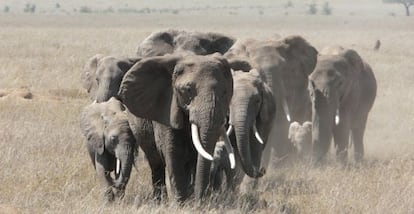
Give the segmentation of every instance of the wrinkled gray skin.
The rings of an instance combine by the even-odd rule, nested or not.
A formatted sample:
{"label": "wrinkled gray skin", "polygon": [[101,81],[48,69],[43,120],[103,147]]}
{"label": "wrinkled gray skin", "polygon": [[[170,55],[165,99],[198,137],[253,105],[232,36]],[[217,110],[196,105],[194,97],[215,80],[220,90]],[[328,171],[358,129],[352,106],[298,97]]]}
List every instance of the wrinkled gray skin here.
{"label": "wrinkled gray skin", "polygon": [[130,58],[109,56],[105,56],[101,54],[97,54],[90,58],[84,66],[82,73],[82,79],[83,87],[86,89],[92,100],[96,100],[98,102],[103,102],[116,95],[117,95],[119,87],[121,83],[122,79],[125,74],[140,58]]}
{"label": "wrinkled gray skin", "polygon": [[[351,49],[345,49],[341,47],[326,48],[318,57],[318,61],[315,69],[309,77],[309,90],[312,101],[312,122],[313,129],[312,133],[313,155],[313,159],[315,163],[320,162],[327,152],[329,148],[332,136],[335,143],[337,157],[341,163],[346,163],[347,159],[347,149],[349,144],[350,136],[354,147],[354,157],[357,162],[362,160],[364,154],[363,141],[363,137],[367,120],[368,114],[373,105],[376,95],[377,86],[375,77],[369,65],[363,61],[357,52]],[[339,115],[339,123],[336,123],[335,118],[338,111]]]}
{"label": "wrinkled gray skin", "polygon": [[[278,111],[276,113],[274,125],[271,134],[272,142],[271,146],[275,152],[277,157],[282,157],[295,150],[288,139],[289,122],[286,115],[289,110],[291,121],[303,122],[311,119],[311,104],[308,91],[307,92],[308,81],[307,77],[313,70],[315,66],[317,57],[317,50],[300,36],[290,36],[279,40],[273,39],[260,41],[252,39],[242,40],[238,40],[233,46],[225,55],[229,62],[233,70],[239,70],[248,71],[253,68],[258,70],[263,77],[264,81],[272,90]],[[270,156],[271,149],[266,149],[264,156],[263,165],[267,166]]]}
{"label": "wrinkled gray skin", "polygon": [[302,124],[299,123],[295,121],[295,122],[291,123],[290,127],[289,128],[289,137],[288,137],[291,142],[296,150],[299,157],[300,158],[306,159],[311,156],[312,148],[312,122],[308,121],[307,121]]}
{"label": "wrinkled gray skin", "polygon": [[207,56],[185,55],[170,55],[145,58],[133,66],[124,77],[120,90],[119,95],[132,114],[138,117],[145,118],[153,121],[156,144],[163,155],[170,178],[170,184],[176,200],[183,201],[187,199],[191,193],[190,189],[192,177],[195,172],[195,197],[200,200],[205,194],[209,178],[211,162],[196,153],[193,144],[189,125],[194,124],[198,127],[201,144],[205,151],[212,155],[219,136],[224,130],[224,124],[233,90],[233,82],[229,65],[223,57],[215,54]]}
{"label": "wrinkled gray skin", "polygon": [[153,33],[149,36],[138,46],[137,51],[137,55],[141,57],[156,56],[162,56],[162,55],[180,52],[188,52],[193,53],[197,55],[207,55],[212,54],[217,52],[223,54],[232,46],[235,40],[228,36],[216,33],[192,32],[169,29]]}
{"label": "wrinkled gray skin", "polygon": [[[262,177],[265,171],[261,167],[262,154],[268,139],[276,112],[276,109],[272,91],[262,79],[257,70],[253,69],[248,72],[237,71],[233,72],[234,89],[233,96],[230,105],[230,112],[229,125],[233,126],[234,130],[230,138],[234,140],[235,155],[237,164],[235,170],[230,170],[227,152],[224,148],[216,148],[217,152],[213,166],[212,175],[215,179],[219,179],[222,173],[220,169],[226,171],[227,183],[227,187],[233,189],[239,186],[243,179],[245,172],[249,177],[256,178]],[[256,125],[259,134],[264,144],[259,143],[254,133],[253,125]],[[212,183],[218,184],[221,182],[216,180]],[[229,176],[233,176],[229,180]]]}
{"label": "wrinkled gray skin", "polygon": [[[137,147],[136,142],[128,122],[127,114],[124,105],[114,98],[112,98],[106,102],[90,104],[82,110],[80,117],[80,126],[83,134],[87,140],[87,148],[92,162],[101,185],[104,189],[105,193],[105,197],[107,201],[113,201],[117,195],[122,198],[130,176],[132,166],[134,162],[134,153]],[[116,159],[120,159],[120,172],[116,173]]]}
{"label": "wrinkled gray skin", "polygon": [[[91,99],[99,103],[104,102],[117,95],[122,79],[125,74],[132,66],[142,58],[128,58],[108,56],[104,56],[100,54],[97,54],[90,58],[83,68],[82,76],[83,86],[87,91]],[[162,158],[157,151],[155,144],[155,140],[151,121],[140,119],[131,114],[127,111],[128,119],[137,143],[144,152],[150,166],[152,173],[152,181],[154,190],[153,195],[156,199],[161,199],[162,196],[166,194],[164,169],[165,165],[162,160]],[[135,167],[137,167],[137,158],[134,158]],[[134,154],[138,154],[137,148]]]}

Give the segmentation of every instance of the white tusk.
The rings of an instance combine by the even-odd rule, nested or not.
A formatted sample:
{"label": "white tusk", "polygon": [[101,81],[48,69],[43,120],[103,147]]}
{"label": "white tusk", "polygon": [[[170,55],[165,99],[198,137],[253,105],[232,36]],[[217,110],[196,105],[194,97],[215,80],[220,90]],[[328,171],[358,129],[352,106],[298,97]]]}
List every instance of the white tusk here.
{"label": "white tusk", "polygon": [[290,122],[291,122],[290,112],[287,104],[286,98],[284,98],[283,102],[282,100],[282,105],[285,113],[286,115],[287,121]]}
{"label": "white tusk", "polygon": [[117,175],[120,173],[121,163],[119,159],[117,157],[116,159],[116,171],[115,171]]}
{"label": "white tusk", "polygon": [[213,157],[206,151],[204,149],[201,143],[199,138],[199,134],[197,125],[193,124],[191,124],[191,128],[192,140],[195,147],[199,154],[205,158],[211,161],[213,161]]}
{"label": "white tusk", "polygon": [[253,127],[254,134],[256,138],[259,142],[260,143],[264,145],[264,142],[261,137],[257,129],[256,124],[254,124]]}
{"label": "white tusk", "polygon": [[230,136],[233,130],[233,126],[231,125],[230,124],[226,132],[227,137],[228,136]]}
{"label": "white tusk", "polygon": [[335,115],[335,124],[338,125],[340,121],[339,110],[338,108]]}
{"label": "white tusk", "polygon": [[96,104],[97,102],[95,99],[92,104]]}
{"label": "white tusk", "polygon": [[[222,135],[224,136],[222,136],[224,139],[225,147],[227,151],[230,163],[231,170],[232,169],[234,169],[236,164],[235,161],[235,157],[233,148],[231,144],[230,140],[227,135],[223,133]],[[224,129],[223,130],[224,132]]]}

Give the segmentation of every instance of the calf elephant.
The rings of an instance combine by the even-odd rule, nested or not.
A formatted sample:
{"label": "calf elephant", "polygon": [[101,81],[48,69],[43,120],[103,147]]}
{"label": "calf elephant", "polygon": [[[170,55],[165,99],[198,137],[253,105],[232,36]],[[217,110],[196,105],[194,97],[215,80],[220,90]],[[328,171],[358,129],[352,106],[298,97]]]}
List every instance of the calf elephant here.
{"label": "calf elephant", "polygon": [[[220,179],[221,169],[226,172],[227,182],[227,186],[233,189],[241,183],[245,172],[249,177],[256,178],[263,176],[264,170],[261,166],[262,154],[268,139],[273,124],[273,120],[276,113],[275,101],[271,89],[262,79],[260,74],[255,68],[248,72],[238,71],[233,72],[234,89],[233,96],[231,100],[230,107],[229,127],[226,133],[233,139],[235,139],[235,154],[238,165],[234,171],[228,170],[229,164],[228,157],[224,148],[218,148],[219,153],[216,155],[212,173],[215,173],[219,175],[212,175],[215,179],[213,183],[217,184],[221,183],[217,179]],[[233,176],[230,181],[228,176]]]}
{"label": "calf elephant", "polygon": [[80,120],[80,126],[83,134],[87,141],[86,145],[92,162],[97,174],[99,180],[105,191],[105,197],[107,201],[113,201],[116,195],[122,197],[130,176],[132,166],[134,162],[134,155],[137,145],[129,124],[125,107],[115,98],[111,98],[107,102],[97,103],[93,103],[84,108],[81,113]]}
{"label": "calf elephant", "polygon": [[300,158],[305,158],[309,157],[312,151],[312,123],[309,121],[307,121],[302,124],[299,123],[295,121],[296,122],[294,122],[290,124],[288,137],[291,142],[296,150],[299,157]]}
{"label": "calf elephant", "polygon": [[377,84],[374,74],[370,66],[365,62],[361,58],[357,52],[351,49],[345,49],[341,47],[326,48],[318,58],[318,62],[314,70],[309,77],[309,90],[312,101],[312,123],[313,129],[312,133],[313,157],[315,162],[319,162],[328,151],[332,136],[333,136],[336,148],[336,153],[339,160],[345,164],[347,157],[347,148],[349,144],[349,140],[351,135],[355,150],[354,157],[356,161],[360,161],[364,154],[363,141],[363,137],[369,112],[373,105],[376,95]]}
{"label": "calf elephant", "polygon": [[[315,66],[317,57],[317,53],[316,49],[300,36],[289,36],[279,40],[272,39],[260,41],[252,39],[240,40],[235,43],[225,55],[231,65],[232,69],[237,70],[249,71],[253,68],[258,70],[265,82],[272,90],[277,109],[281,109],[276,112],[275,121],[271,134],[273,141],[269,146],[273,147],[278,157],[282,157],[294,150],[288,139],[288,130],[290,121],[294,121],[303,122],[311,119],[311,103],[307,89],[308,81],[307,77],[313,70]],[[267,165],[270,149],[266,149],[264,156],[264,165]]]}
{"label": "calf elephant", "polygon": [[189,52],[193,53],[197,55],[205,55],[212,54],[216,52],[223,54],[232,46],[235,40],[231,37],[217,33],[192,32],[175,30],[170,29],[170,30],[161,31],[153,33],[149,36],[141,43],[139,45],[137,49],[137,55],[141,57],[156,56],[160,56],[177,52]]}
{"label": "calf elephant", "polygon": [[[104,102],[117,95],[122,79],[127,71],[137,62],[142,58],[128,58],[122,57],[104,56],[100,54],[97,54],[90,58],[83,68],[82,77],[83,85],[89,94],[90,98],[96,102]],[[162,195],[166,195],[165,184],[165,176],[163,172],[165,165],[155,145],[155,142],[152,125],[151,121],[137,118],[126,110],[127,111],[128,121],[138,145],[143,150],[148,161],[152,172],[152,181],[154,190],[153,194],[156,199],[161,199]],[[135,152],[136,156],[138,151],[136,148]]]}
{"label": "calf elephant", "polygon": [[228,62],[218,54],[205,56],[189,55],[169,55],[145,58],[133,66],[127,73],[122,82],[119,94],[122,101],[135,116],[148,119],[153,121],[155,138],[157,145],[160,149],[165,161],[166,167],[170,176],[170,184],[175,197],[179,202],[187,199],[191,192],[189,188],[193,174],[195,173],[195,196],[199,199],[204,196],[208,182],[213,151],[219,136],[226,137],[224,127],[225,119],[227,115],[229,103],[233,93],[233,80]]}

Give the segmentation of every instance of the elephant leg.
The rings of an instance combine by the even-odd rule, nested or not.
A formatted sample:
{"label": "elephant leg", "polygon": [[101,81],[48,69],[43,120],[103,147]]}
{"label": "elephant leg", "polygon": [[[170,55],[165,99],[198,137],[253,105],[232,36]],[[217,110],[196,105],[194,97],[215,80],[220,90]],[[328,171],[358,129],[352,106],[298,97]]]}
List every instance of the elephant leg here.
{"label": "elephant leg", "polygon": [[354,158],[356,162],[361,162],[364,155],[364,151],[363,138],[365,130],[367,118],[367,115],[363,115],[365,116],[360,117],[357,122],[352,128],[352,139],[354,146]]}
{"label": "elephant leg", "polygon": [[110,156],[107,152],[105,152],[101,155],[95,154],[95,166],[97,175],[99,182],[102,187],[104,191],[104,197],[106,201],[110,202],[114,201],[115,197],[115,193],[114,193],[112,188],[113,184],[112,177],[111,179],[109,168],[111,168],[110,165],[112,161],[110,161],[111,157]]}
{"label": "elephant leg", "polygon": [[156,147],[155,142],[144,142],[146,143],[141,143],[141,148],[144,152],[149,164],[151,170],[152,176],[153,193],[153,197],[157,200],[161,200],[163,197],[164,199],[167,194],[166,190],[165,175],[165,165]]}
{"label": "elephant leg", "polygon": [[347,161],[348,148],[349,142],[350,129],[349,125],[349,121],[347,118],[341,117],[344,118],[333,130],[334,140],[336,147],[336,154],[337,158],[341,163],[345,165]]}
{"label": "elephant leg", "polygon": [[185,152],[185,137],[182,135],[186,135],[183,130],[174,130],[171,128],[162,124],[153,121],[155,139],[157,143],[162,151],[164,155],[165,161],[165,165],[168,172],[171,190],[176,201],[182,202],[186,200],[188,196],[188,190],[189,180],[191,180],[191,174],[189,174],[190,170],[186,169],[186,159],[188,159]]}

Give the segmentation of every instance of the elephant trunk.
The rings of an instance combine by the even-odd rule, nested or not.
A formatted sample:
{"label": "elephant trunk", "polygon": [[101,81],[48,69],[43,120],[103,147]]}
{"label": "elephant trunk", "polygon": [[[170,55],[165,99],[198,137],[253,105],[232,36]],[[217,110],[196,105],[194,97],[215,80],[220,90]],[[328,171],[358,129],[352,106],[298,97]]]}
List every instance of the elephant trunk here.
{"label": "elephant trunk", "polygon": [[334,114],[328,111],[321,111],[315,112],[315,109],[312,118],[312,134],[313,156],[313,162],[316,163],[320,162],[324,155],[328,152],[332,136],[332,127],[334,119]]}
{"label": "elephant trunk", "polygon": [[[134,160],[134,151],[133,146],[129,145],[125,145],[115,151],[115,155],[118,163],[120,162],[119,174],[118,172],[116,172],[116,176],[117,176],[114,182],[114,187],[119,190],[123,191],[129,180],[130,175],[132,167]],[[116,170],[114,171],[117,171],[118,166],[116,166]]]}

